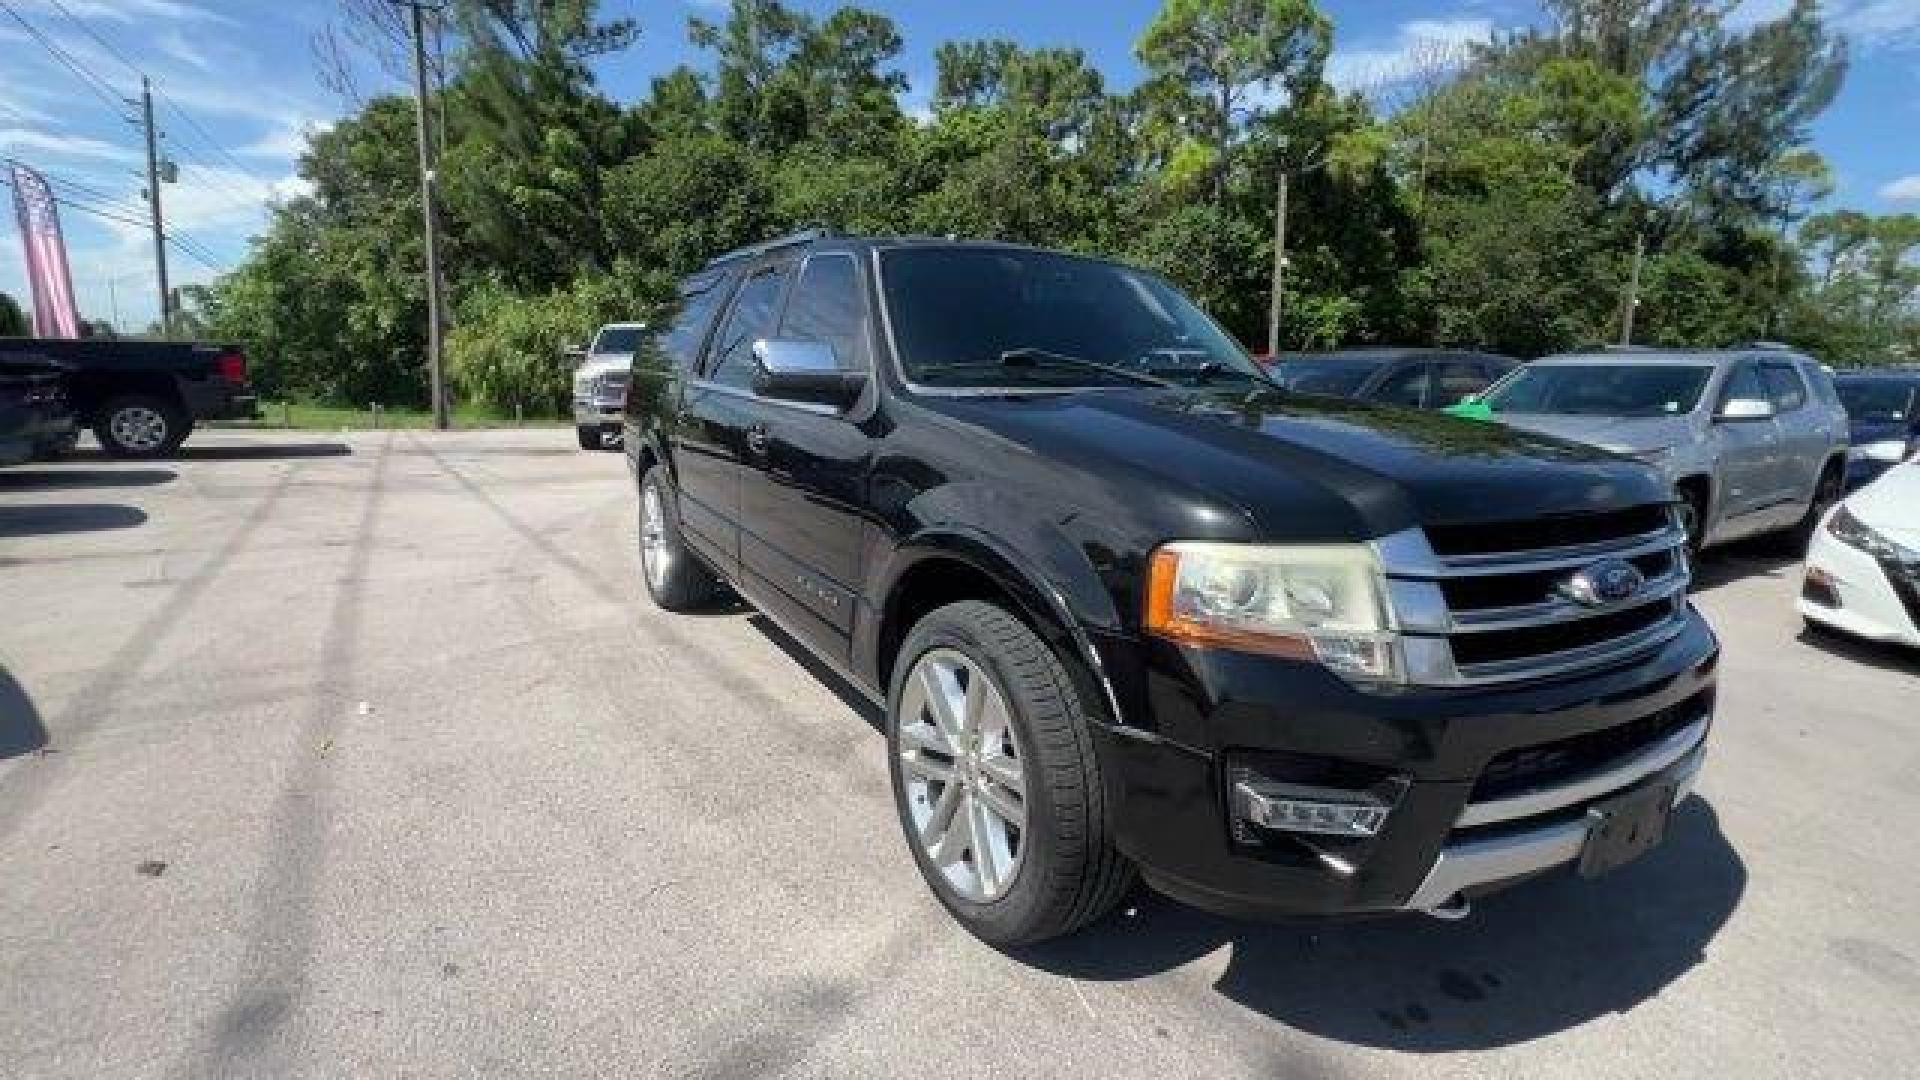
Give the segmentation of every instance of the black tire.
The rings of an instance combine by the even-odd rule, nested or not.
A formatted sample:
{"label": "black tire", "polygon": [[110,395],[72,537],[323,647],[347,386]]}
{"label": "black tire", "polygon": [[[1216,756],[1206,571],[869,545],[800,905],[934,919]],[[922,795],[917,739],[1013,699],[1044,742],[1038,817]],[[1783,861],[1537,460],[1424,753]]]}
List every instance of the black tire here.
{"label": "black tire", "polygon": [[[1100,769],[1092,743],[1091,722],[1059,657],[1025,623],[1001,608],[981,601],[963,601],[934,610],[913,627],[895,660],[888,701],[887,738],[896,808],[907,844],[925,880],[948,911],[973,934],[996,947],[1025,944],[1074,932],[1106,914],[1132,886],[1135,870],[1113,845]],[[962,896],[935,866],[915,833],[901,751],[902,698],[917,661],[934,649],[955,650],[992,679],[1013,718],[1012,729],[1024,776],[1025,829],[1021,830],[1019,864],[1011,884],[994,899],[979,903]]]}
{"label": "black tire", "polygon": [[[686,545],[681,535],[674,503],[662,469],[655,465],[648,469],[640,484],[640,556],[643,578],[653,603],[665,610],[677,612],[696,610],[710,603],[719,586],[719,580]],[[648,522],[650,500],[656,500],[659,514],[660,546],[656,549],[648,546],[649,527]],[[656,572],[654,559],[665,559],[663,566]]]}
{"label": "black tire", "polygon": [[115,458],[132,459],[150,459],[171,455],[190,433],[190,421],[176,402],[152,395],[125,395],[108,400],[97,415],[93,430],[105,453]]}
{"label": "black tire", "polygon": [[598,451],[604,449],[604,441],[601,429],[596,426],[577,426],[576,431],[578,443],[581,450],[590,451]]}
{"label": "black tire", "polygon": [[1844,467],[1830,461],[1823,469],[1806,514],[1780,541],[1786,553],[1797,557],[1804,556],[1810,545],[1814,532],[1830,508],[1845,496]]}
{"label": "black tire", "polygon": [[1696,486],[1689,484],[1676,490],[1681,516],[1681,525],[1686,535],[1689,556],[1698,556],[1704,547],[1707,508],[1704,493]]}

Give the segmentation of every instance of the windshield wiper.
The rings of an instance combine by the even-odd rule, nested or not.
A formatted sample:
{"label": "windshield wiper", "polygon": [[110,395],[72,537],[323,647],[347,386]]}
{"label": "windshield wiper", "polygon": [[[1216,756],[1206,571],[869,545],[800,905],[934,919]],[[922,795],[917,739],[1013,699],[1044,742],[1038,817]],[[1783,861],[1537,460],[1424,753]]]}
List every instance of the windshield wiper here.
{"label": "windshield wiper", "polygon": [[1166,379],[1142,372],[1134,371],[1075,356],[1032,347],[1015,347],[999,353],[999,363],[1004,367],[1032,367],[1042,362],[1052,363],[1105,373],[1144,384],[1170,388],[1176,384]]}

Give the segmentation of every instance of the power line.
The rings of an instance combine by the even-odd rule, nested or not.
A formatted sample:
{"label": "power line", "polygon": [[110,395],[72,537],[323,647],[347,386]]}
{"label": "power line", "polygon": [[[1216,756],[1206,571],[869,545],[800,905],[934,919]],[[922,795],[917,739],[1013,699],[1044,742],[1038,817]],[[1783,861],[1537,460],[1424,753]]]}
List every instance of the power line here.
{"label": "power line", "polygon": [[270,195],[274,192],[272,184],[264,180],[250,168],[240,161],[217,140],[196,120],[176,103],[163,95],[159,95],[162,104],[187,125],[201,141],[235,169],[257,184]]}
{"label": "power line", "polygon": [[60,0],[49,0],[66,18],[136,75],[145,73],[121,51],[76,15]]}
{"label": "power line", "polygon": [[75,58],[23,17],[7,0],[0,0],[0,6],[50,54],[71,71],[97,96],[107,103],[116,116],[124,120],[131,120],[126,104],[114,91],[111,85]]}
{"label": "power line", "polygon": [[[110,208],[101,208],[55,193],[52,200],[58,205],[113,222],[141,228],[149,227],[149,222],[143,219],[115,212]],[[164,236],[165,241],[210,269],[220,273],[227,272],[228,267],[224,265],[199,241],[182,233],[171,233]],[[11,179],[0,175],[0,185],[11,186]]]}

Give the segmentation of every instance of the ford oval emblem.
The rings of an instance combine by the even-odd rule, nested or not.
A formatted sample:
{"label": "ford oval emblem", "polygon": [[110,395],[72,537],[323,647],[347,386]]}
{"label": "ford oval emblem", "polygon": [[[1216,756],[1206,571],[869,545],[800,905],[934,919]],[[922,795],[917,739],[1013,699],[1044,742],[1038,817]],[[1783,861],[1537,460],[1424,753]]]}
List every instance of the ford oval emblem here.
{"label": "ford oval emblem", "polygon": [[1642,572],[1629,562],[1615,557],[1596,562],[1577,571],[1559,584],[1555,590],[1567,599],[1586,607],[1600,607],[1614,605],[1630,599],[1638,593],[1646,581]]}

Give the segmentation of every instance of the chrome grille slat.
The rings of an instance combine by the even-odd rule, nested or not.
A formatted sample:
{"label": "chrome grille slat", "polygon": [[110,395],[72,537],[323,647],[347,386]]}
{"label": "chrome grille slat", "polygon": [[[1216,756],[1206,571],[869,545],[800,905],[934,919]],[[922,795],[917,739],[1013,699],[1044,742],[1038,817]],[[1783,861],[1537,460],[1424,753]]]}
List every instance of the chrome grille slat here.
{"label": "chrome grille slat", "polygon": [[1650,579],[1632,599],[1624,603],[1597,607],[1587,607],[1566,600],[1556,599],[1533,605],[1472,609],[1452,612],[1452,628],[1455,632],[1472,633],[1576,621],[1610,614],[1661,599],[1670,598],[1686,588],[1689,578],[1682,572],[1673,572],[1656,579]]}
{"label": "chrome grille slat", "polygon": [[[1421,529],[1408,529],[1373,542],[1389,581],[1410,680],[1426,685],[1475,686],[1570,674],[1623,661],[1673,639],[1686,628],[1689,608],[1685,593],[1691,577],[1683,530],[1673,526],[1604,541],[1507,552],[1439,555]],[[1664,569],[1623,602],[1588,607],[1552,594],[1554,571],[1574,571],[1602,560],[1632,561],[1665,554],[1671,564],[1648,566],[1648,572]],[[1477,608],[1448,601],[1447,581],[1509,577],[1490,593],[1511,602],[1539,592],[1539,601]],[[1614,636],[1581,640],[1600,633]],[[1596,620],[1591,630],[1580,626]]]}

